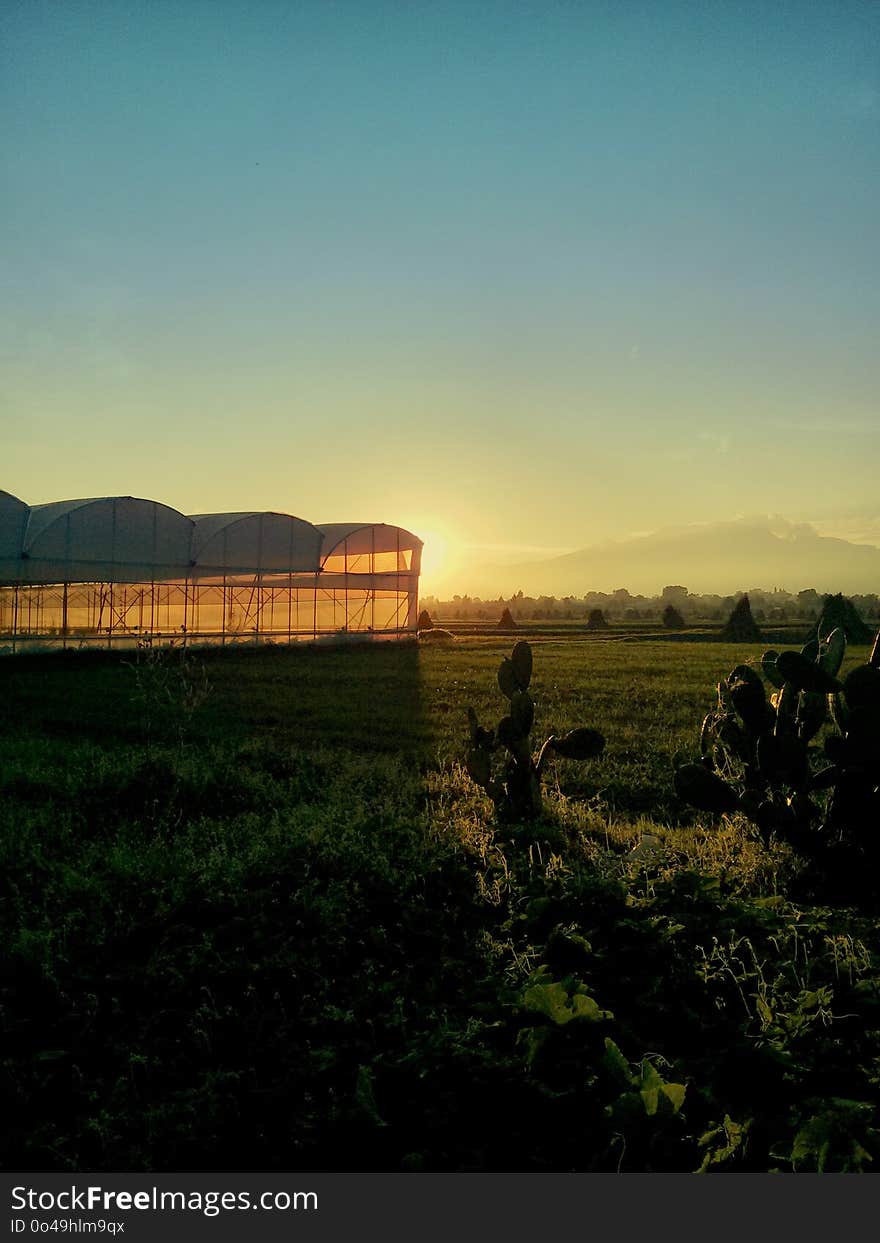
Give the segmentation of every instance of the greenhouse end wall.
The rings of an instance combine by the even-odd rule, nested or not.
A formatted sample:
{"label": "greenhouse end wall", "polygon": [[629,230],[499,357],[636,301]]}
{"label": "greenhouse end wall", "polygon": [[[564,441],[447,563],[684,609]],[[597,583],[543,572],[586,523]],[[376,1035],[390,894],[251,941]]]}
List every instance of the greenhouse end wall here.
{"label": "greenhouse end wall", "polygon": [[46,647],[131,646],[143,641],[198,643],[280,642],[402,638],[416,631],[421,541],[409,531],[387,524],[327,524],[319,527],[291,515],[262,512],[186,516],[159,503],[135,498],[100,498],[29,507],[8,493],[0,493],[0,645],[11,651]]}

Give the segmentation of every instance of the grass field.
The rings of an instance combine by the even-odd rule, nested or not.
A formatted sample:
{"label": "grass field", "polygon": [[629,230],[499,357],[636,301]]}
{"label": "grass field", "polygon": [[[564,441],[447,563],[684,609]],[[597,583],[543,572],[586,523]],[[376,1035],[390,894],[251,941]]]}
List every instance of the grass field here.
{"label": "grass field", "polygon": [[[534,647],[535,738],[585,724],[606,734],[605,755],[584,763],[556,760],[548,776],[545,820],[528,827],[493,827],[492,806],[464,772],[468,704],[490,725],[503,714],[495,673],[512,640],[460,638],[454,645],[203,652],[194,657],[81,654],[11,658],[0,662],[0,836],[4,951],[0,988],[5,1046],[0,1073],[7,1167],[36,1170],[314,1169],[443,1170],[868,1170],[880,1167],[880,953],[877,912],[830,896],[784,843],[763,844],[743,819],[701,817],[674,796],[672,757],[692,753],[717,680],[761,649],[712,643],[619,642],[537,635]],[[646,833],[658,842],[630,856]]]}

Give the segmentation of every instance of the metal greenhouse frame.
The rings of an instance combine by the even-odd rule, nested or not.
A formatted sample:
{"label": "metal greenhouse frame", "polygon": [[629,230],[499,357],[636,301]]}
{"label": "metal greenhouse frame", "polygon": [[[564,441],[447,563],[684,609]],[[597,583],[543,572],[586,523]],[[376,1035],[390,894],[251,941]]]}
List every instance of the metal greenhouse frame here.
{"label": "metal greenhouse frame", "polygon": [[256,511],[188,516],[158,502],[130,497],[105,497],[30,506],[8,493],[0,492],[0,645],[14,651],[26,648],[132,645],[143,639],[200,643],[315,641],[330,638],[399,638],[415,632],[422,542],[408,530],[388,524],[313,524],[289,514]]}

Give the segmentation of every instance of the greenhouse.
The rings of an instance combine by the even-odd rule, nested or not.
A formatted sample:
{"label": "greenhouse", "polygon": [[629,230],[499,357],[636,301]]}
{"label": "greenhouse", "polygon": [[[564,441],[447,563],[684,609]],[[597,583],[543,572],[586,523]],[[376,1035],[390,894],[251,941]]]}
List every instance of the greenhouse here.
{"label": "greenhouse", "polygon": [[129,497],[103,497],[30,506],[8,493],[0,492],[0,644],[7,648],[132,645],[141,640],[221,643],[403,637],[416,631],[421,541],[406,529],[388,524],[338,523],[316,525],[287,513],[265,512],[185,515],[159,502]]}

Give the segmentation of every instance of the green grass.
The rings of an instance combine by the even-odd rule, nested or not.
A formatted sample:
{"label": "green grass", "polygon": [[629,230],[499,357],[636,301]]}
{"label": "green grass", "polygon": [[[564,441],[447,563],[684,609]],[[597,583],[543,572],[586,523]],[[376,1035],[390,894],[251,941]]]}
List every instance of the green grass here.
{"label": "green grass", "polygon": [[[880,1093],[880,985],[876,913],[828,901],[786,845],[764,846],[740,818],[716,822],[679,804],[671,787],[672,756],[692,751],[718,679],[761,649],[705,643],[617,643],[574,637],[534,639],[535,739],[583,723],[607,735],[605,756],[583,764],[557,760],[548,775],[545,819],[537,826],[495,828],[489,803],[463,770],[468,704],[490,725],[503,713],[494,673],[510,639],[460,640],[453,645],[202,653],[190,660],[87,655],[20,657],[0,662],[0,854],[4,947],[0,992],[5,1040],[0,1079],[7,1133],[4,1164],[19,1169],[521,1169],[525,1170],[870,1169],[880,1154],[872,1119]],[[634,860],[628,854],[646,832],[659,840],[652,853]]]}

